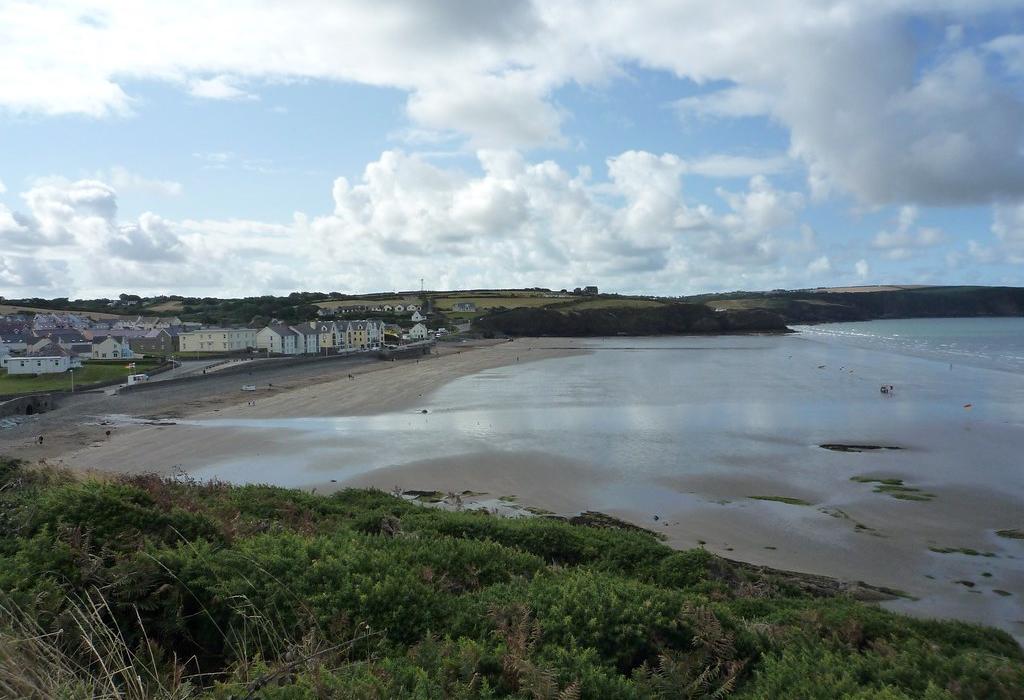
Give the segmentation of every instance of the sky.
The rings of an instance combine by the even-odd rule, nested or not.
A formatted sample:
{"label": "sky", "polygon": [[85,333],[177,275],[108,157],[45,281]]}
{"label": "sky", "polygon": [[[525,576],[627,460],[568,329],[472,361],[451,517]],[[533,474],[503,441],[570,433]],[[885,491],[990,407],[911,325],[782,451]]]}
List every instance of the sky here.
{"label": "sky", "polygon": [[355,293],[416,289],[600,286],[603,291],[667,295],[720,291],[870,284],[1024,284],[1024,0],[631,0],[472,0],[300,0],[260,2],[0,0],[0,296],[81,298],[129,293],[235,296],[312,291]]}

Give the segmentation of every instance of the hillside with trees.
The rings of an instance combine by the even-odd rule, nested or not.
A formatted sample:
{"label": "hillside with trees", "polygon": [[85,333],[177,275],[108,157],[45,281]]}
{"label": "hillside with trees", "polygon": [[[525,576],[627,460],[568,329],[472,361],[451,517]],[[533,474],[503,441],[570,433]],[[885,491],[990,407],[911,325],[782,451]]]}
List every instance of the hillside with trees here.
{"label": "hillside with trees", "polygon": [[1024,316],[1024,287],[956,287],[926,286],[922,287],[867,289],[858,292],[856,287],[841,291],[827,290],[776,290],[769,292],[737,292],[687,297],[688,301],[704,303],[718,309],[762,309],[778,313],[786,322],[795,324],[855,321],[896,318]]}
{"label": "hillside with trees", "polygon": [[771,311],[759,310],[732,310],[717,312],[702,304],[667,303],[652,307],[631,308],[610,306],[601,308],[519,308],[494,312],[478,319],[475,326],[488,332],[514,336],[591,336],[689,334],[713,334],[743,332],[786,332],[787,328],[781,316]]}

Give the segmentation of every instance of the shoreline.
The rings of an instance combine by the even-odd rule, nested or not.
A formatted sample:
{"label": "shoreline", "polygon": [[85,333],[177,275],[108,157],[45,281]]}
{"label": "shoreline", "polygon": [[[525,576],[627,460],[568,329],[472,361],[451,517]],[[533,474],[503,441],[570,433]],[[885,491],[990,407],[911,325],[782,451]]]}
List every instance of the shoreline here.
{"label": "shoreline", "polygon": [[[390,361],[378,360],[336,367],[321,373],[282,382],[259,379],[256,392],[242,392],[235,386],[249,381],[239,376],[228,390],[208,392],[202,383],[189,387],[182,397],[166,400],[163,388],[125,397],[94,397],[84,410],[57,410],[39,416],[39,420],[4,432],[3,454],[30,462],[43,461],[74,470],[123,473],[149,471],[165,474],[188,461],[194,442],[166,438],[169,428],[186,428],[182,420],[343,417],[375,415],[412,408],[421,398],[453,380],[498,367],[584,353],[576,339],[523,338],[512,341],[478,341],[437,346],[435,355]],[[229,434],[215,435],[208,429],[203,434],[204,460],[210,458],[210,450],[226,455],[233,449],[235,437]],[[139,468],[139,454],[159,459],[163,467]],[[36,442],[38,434],[45,434],[42,446]]]}

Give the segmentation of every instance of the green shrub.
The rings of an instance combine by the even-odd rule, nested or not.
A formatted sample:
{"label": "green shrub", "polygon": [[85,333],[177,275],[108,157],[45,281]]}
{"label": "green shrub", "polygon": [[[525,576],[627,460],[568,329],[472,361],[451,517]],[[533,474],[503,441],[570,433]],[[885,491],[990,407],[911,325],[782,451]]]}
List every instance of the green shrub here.
{"label": "green shrub", "polygon": [[662,559],[674,552],[651,535],[641,532],[575,526],[559,520],[544,518],[500,518],[477,512],[442,512],[417,509],[402,518],[403,529],[425,535],[437,535],[471,539],[486,539],[540,556],[549,563],[560,565],[587,565],[610,571],[650,578]]}
{"label": "green shrub", "polygon": [[654,577],[655,582],[660,585],[671,588],[689,588],[707,580],[709,576],[713,555],[702,549],[694,549],[685,551],[673,553],[665,557],[659,562]]}
{"label": "green shrub", "polygon": [[200,539],[221,540],[220,530],[210,518],[175,507],[165,510],[160,509],[148,493],[131,486],[90,481],[85,483],[63,485],[43,492],[34,502],[26,523],[28,533],[34,533],[47,526],[54,530],[78,528],[86,534],[95,547],[119,546],[145,538],[168,542]]}
{"label": "green shrub", "polygon": [[[265,698],[390,697],[687,698],[729,695],[754,698],[1014,698],[1024,696],[1024,654],[1011,635],[971,624],[911,619],[840,597],[812,598],[767,573],[730,564],[703,550],[674,551],[646,532],[575,525],[547,518],[506,519],[484,514],[447,512],[423,507],[374,490],[348,490],[325,496],[266,486],[237,487],[137,476],[110,482],[77,481],[60,472],[37,471],[0,458],[0,695],[174,697],[243,698],[252,691]],[[104,668],[105,658],[117,659],[117,669]]]}

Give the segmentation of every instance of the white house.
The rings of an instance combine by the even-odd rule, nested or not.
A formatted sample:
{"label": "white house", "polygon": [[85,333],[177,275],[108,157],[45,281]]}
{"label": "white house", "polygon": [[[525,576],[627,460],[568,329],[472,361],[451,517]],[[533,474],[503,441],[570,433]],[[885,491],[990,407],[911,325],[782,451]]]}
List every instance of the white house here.
{"label": "white house", "polygon": [[304,323],[290,328],[298,335],[298,346],[300,354],[316,354],[320,352],[320,333],[318,325],[314,323]]}
{"label": "white house", "polygon": [[108,336],[102,339],[96,337],[92,343],[91,358],[96,360],[111,359],[120,359],[133,358],[134,354],[130,347],[128,340],[112,336]]}
{"label": "white house", "polygon": [[370,320],[366,322],[367,326],[367,343],[370,348],[378,348],[383,344],[384,330],[385,325],[383,321],[375,320]]}
{"label": "white house", "polygon": [[426,326],[422,323],[417,323],[409,330],[408,335],[411,340],[423,340],[429,337],[430,333]]}
{"label": "white house", "polygon": [[291,355],[300,354],[299,343],[301,336],[290,327],[282,324],[282,325],[269,326],[260,330],[256,336],[256,347],[276,354]]}
{"label": "white house", "polygon": [[422,314],[417,310],[414,310],[411,316],[411,321],[418,322],[426,320],[426,316]]}
{"label": "white house", "polygon": [[69,353],[49,356],[33,355],[21,357],[9,357],[5,359],[5,365],[9,375],[27,375],[61,373],[73,368],[81,367],[81,361]]}

